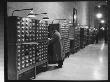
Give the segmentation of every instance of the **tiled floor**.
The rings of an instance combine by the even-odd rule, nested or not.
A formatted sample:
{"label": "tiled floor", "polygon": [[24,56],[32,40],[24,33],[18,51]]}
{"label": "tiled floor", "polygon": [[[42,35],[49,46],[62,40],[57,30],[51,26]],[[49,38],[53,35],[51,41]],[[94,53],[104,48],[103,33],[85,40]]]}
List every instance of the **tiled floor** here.
{"label": "tiled floor", "polygon": [[107,54],[108,50],[108,46],[106,43],[105,45],[103,41],[102,41],[97,44],[92,44],[87,46],[83,49],[82,49],[76,53],[75,54],[71,54],[70,57],[65,59],[64,63],[63,68],[52,70],[48,70],[50,71],[43,72],[37,75],[36,74],[36,79],[33,80],[108,80],[108,52]]}

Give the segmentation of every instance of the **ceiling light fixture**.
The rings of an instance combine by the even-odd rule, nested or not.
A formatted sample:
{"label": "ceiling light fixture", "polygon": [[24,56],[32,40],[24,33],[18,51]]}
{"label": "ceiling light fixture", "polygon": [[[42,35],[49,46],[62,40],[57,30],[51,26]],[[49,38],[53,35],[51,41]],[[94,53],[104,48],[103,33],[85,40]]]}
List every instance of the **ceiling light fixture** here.
{"label": "ceiling light fixture", "polygon": [[31,10],[32,12],[33,8],[29,8],[31,9],[27,9],[15,10],[12,12],[12,16],[13,16],[15,11],[19,11],[30,10]]}

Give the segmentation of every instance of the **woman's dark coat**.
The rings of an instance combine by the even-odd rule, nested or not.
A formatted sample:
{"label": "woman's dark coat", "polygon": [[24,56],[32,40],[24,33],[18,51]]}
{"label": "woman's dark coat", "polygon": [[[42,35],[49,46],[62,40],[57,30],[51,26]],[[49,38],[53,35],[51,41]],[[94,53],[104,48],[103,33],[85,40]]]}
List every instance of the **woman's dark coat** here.
{"label": "woman's dark coat", "polygon": [[49,40],[49,44],[53,45],[53,55],[52,53],[53,57],[53,61],[62,61],[64,58],[65,57],[63,53],[63,48],[62,44],[63,46],[62,42],[63,43],[61,39],[61,36],[59,32],[55,32],[53,35],[51,40]]}

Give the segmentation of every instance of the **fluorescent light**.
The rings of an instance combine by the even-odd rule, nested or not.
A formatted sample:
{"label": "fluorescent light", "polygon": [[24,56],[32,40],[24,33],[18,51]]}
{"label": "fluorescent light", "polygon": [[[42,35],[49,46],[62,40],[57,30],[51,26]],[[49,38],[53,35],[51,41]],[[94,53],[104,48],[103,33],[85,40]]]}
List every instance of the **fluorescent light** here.
{"label": "fluorescent light", "polygon": [[99,14],[96,14],[97,19],[98,18],[102,18],[102,14],[101,13],[97,13]]}
{"label": "fluorescent light", "polygon": [[105,30],[103,26],[102,28],[99,29]]}
{"label": "fluorescent light", "polygon": [[105,23],[105,21],[103,20],[99,21],[102,23]]}
{"label": "fluorescent light", "polygon": [[43,17],[43,19],[50,19],[47,17]]}
{"label": "fluorescent light", "polygon": [[37,17],[34,15],[29,15],[26,17]]}
{"label": "fluorescent light", "polygon": [[33,10],[31,10],[27,17],[36,17],[34,13],[33,15]]}
{"label": "fluorescent light", "polygon": [[98,5],[98,9],[99,8],[102,6]]}

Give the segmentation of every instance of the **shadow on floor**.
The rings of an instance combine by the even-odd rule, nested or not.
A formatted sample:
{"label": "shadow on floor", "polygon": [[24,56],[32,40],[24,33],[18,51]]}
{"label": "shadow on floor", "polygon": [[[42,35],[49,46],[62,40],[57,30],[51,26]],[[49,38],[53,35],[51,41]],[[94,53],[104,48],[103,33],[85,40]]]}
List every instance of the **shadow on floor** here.
{"label": "shadow on floor", "polygon": [[43,67],[39,68],[41,69],[37,69],[37,74],[48,71],[52,71],[53,70],[58,69],[57,65],[51,65],[53,66]]}
{"label": "shadow on floor", "polygon": [[48,67],[47,71],[51,71],[59,68],[55,65],[56,66],[48,66]]}

